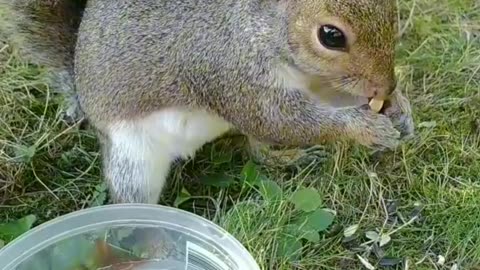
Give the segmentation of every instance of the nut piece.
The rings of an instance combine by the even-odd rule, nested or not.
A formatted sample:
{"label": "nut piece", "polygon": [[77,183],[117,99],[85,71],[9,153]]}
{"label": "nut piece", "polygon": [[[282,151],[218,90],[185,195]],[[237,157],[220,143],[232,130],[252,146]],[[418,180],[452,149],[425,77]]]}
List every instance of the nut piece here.
{"label": "nut piece", "polygon": [[374,111],[378,113],[382,108],[384,104],[384,100],[372,99],[369,103],[370,108]]}

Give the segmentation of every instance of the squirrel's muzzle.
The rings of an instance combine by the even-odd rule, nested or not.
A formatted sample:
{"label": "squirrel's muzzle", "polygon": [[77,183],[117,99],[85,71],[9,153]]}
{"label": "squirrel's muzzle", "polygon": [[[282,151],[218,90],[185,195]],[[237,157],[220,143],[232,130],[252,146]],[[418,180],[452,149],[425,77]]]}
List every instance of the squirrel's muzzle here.
{"label": "squirrel's muzzle", "polygon": [[379,100],[386,100],[395,90],[397,86],[397,80],[395,79],[389,79],[380,84],[376,84],[372,85],[372,88],[368,91],[367,95],[372,98]]}

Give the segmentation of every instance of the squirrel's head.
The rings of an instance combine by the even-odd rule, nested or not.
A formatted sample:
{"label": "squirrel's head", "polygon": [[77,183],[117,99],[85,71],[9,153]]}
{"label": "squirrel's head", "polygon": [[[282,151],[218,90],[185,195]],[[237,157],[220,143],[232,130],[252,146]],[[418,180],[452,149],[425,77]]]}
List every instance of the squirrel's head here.
{"label": "squirrel's head", "polygon": [[288,43],[295,67],[310,78],[315,78],[333,88],[369,98],[376,97],[380,99],[386,98],[394,90],[396,83],[394,68],[397,21],[396,5],[394,0],[358,0],[352,1],[330,0],[298,0],[290,2],[289,11],[289,34]]}

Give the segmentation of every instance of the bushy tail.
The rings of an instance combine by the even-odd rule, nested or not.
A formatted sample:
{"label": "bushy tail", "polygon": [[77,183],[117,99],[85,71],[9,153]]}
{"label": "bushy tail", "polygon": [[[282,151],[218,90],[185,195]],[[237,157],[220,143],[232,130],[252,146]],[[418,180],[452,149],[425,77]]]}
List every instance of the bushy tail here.
{"label": "bushy tail", "polygon": [[64,93],[73,95],[74,91],[73,76],[73,67],[74,51],[77,31],[86,2],[86,0],[0,0],[0,41],[3,40],[10,44],[22,59],[31,63],[45,67],[48,71],[48,77],[51,87]]}

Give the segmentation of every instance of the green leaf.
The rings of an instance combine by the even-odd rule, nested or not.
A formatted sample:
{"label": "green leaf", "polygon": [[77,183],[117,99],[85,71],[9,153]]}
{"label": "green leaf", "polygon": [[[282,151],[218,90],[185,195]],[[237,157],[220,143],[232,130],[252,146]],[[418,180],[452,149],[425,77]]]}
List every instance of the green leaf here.
{"label": "green leaf", "polygon": [[367,238],[373,241],[378,241],[380,238],[379,234],[377,232],[373,231],[367,231],[365,234]]}
{"label": "green leaf", "polygon": [[302,188],[298,190],[297,190],[292,196],[290,200],[295,206],[297,210],[300,210],[305,212],[309,212],[313,211],[319,207],[322,203],[322,200],[319,193],[314,189],[312,188]]}
{"label": "green leaf", "polygon": [[285,258],[291,261],[293,261],[297,260],[300,256],[302,248],[302,246],[301,242],[294,237],[288,235],[279,240],[277,251],[277,257]]}
{"label": "green leaf", "polygon": [[347,237],[352,237],[357,231],[359,227],[359,225],[357,224],[355,224],[350,226],[344,230],[344,237],[349,238]]}
{"label": "green leaf", "polygon": [[180,205],[187,201],[191,199],[191,194],[183,187],[180,193],[176,198],[173,204],[174,206],[174,207],[178,208],[179,206]]}
{"label": "green leaf", "polygon": [[92,207],[99,206],[101,206],[105,204],[107,195],[106,192],[102,192],[94,195],[97,195],[94,198],[93,202],[91,204]]}
{"label": "green leaf", "polygon": [[282,190],[279,185],[275,182],[270,180],[264,180],[260,182],[259,186],[259,190],[265,201],[266,200],[275,200],[279,199],[282,195]]}
{"label": "green leaf", "polygon": [[215,174],[207,175],[200,178],[200,180],[203,184],[207,185],[221,188],[225,188],[228,187],[234,183],[235,183],[235,179],[234,178],[223,173],[217,173]]}
{"label": "green leaf", "polygon": [[310,230],[308,231],[304,231],[302,237],[310,242],[314,243],[318,243],[320,241],[320,237],[318,232],[314,230]]}
{"label": "green leaf", "polygon": [[260,175],[254,162],[250,160],[245,165],[242,170],[242,174],[244,182],[254,185],[258,184],[260,180]]}
{"label": "green leaf", "polygon": [[91,207],[100,206],[104,205],[106,201],[107,195],[107,187],[105,183],[103,183],[98,185],[97,184],[95,192],[93,194],[93,198],[90,204]]}
{"label": "green leaf", "polygon": [[16,147],[14,151],[15,153],[15,158],[25,163],[29,163],[33,158],[36,152],[36,148],[35,145],[29,146],[29,147],[22,145],[20,145]]}
{"label": "green leaf", "polygon": [[322,209],[318,209],[313,212],[303,214],[300,219],[295,223],[299,225],[299,229],[305,232],[312,230],[319,232],[326,230],[333,222],[334,218],[334,215],[328,211]]}
{"label": "green leaf", "polygon": [[0,225],[0,237],[7,242],[8,242],[16,238],[26,232],[32,228],[33,224],[36,220],[36,216],[34,215],[29,215],[27,216],[12,222]]}
{"label": "green leaf", "polygon": [[285,234],[286,234],[290,235],[299,239],[305,239],[313,243],[318,243],[320,239],[319,233],[317,231],[310,229],[300,228],[299,224],[290,224],[286,225],[284,230]]}
{"label": "green leaf", "polygon": [[380,238],[379,245],[381,247],[385,246],[387,244],[391,241],[391,237],[390,236],[386,234],[382,234]]}

